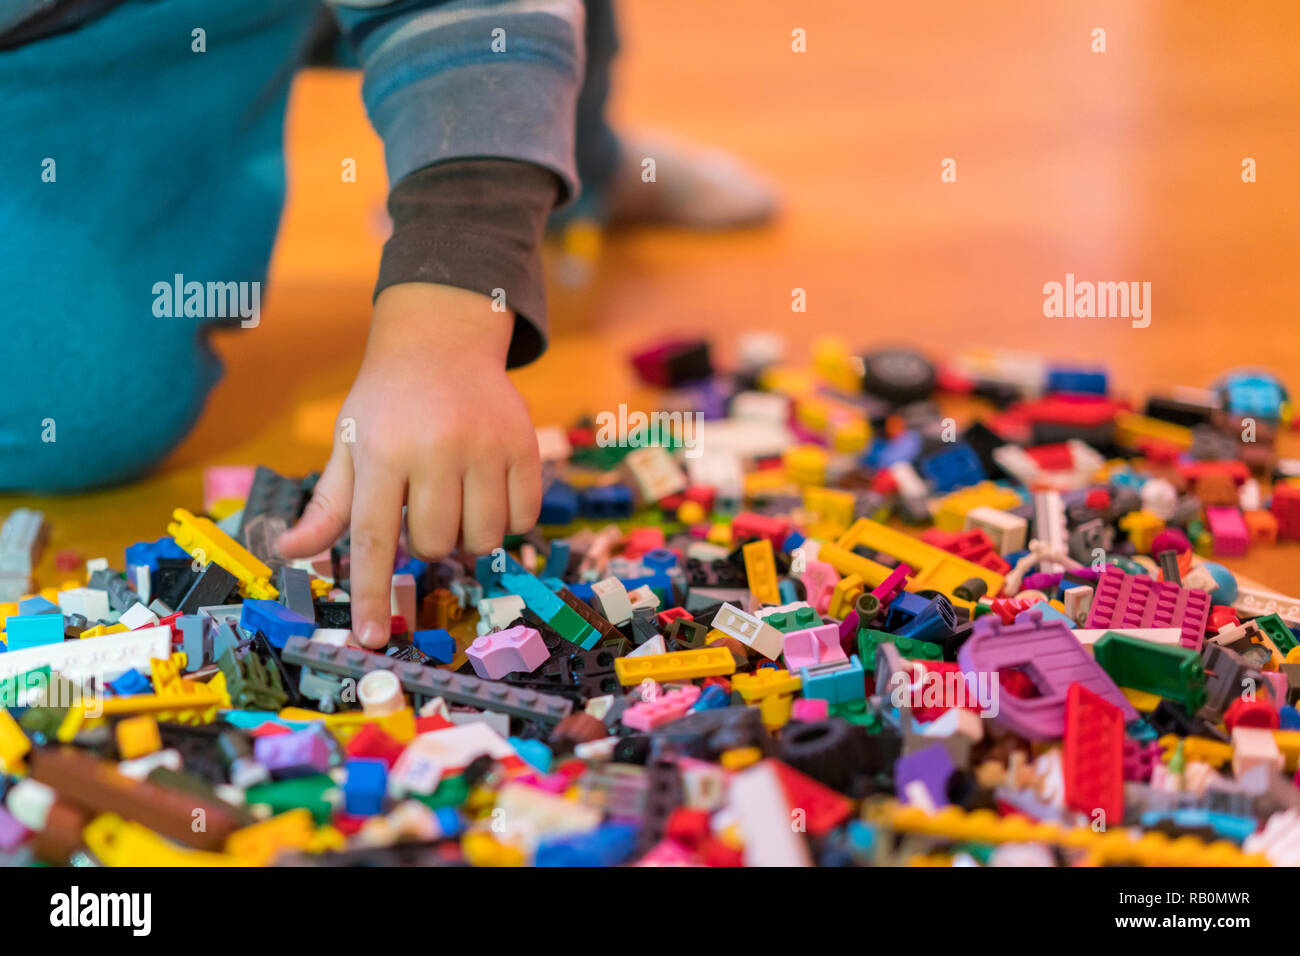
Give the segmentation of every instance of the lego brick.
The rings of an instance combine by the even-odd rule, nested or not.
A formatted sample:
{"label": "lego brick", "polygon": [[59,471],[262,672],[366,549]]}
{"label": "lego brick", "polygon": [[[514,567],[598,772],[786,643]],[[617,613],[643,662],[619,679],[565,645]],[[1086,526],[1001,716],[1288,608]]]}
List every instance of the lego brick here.
{"label": "lego brick", "polygon": [[1087,622],[1088,629],[1105,628],[1109,629],[1178,627],[1182,633],[1182,646],[1200,649],[1208,621],[1211,599],[1206,592],[1182,587],[1171,582],[1157,582],[1152,579],[1129,574],[1113,566],[1107,566],[1097,582]]}
{"label": "lego brick", "polygon": [[138,669],[148,671],[154,658],[167,658],[171,652],[171,631],[169,627],[162,626],[152,628],[42,646],[0,654],[0,681],[46,666],[74,683],[82,683],[92,677],[105,682],[114,680],[131,670]]}
{"label": "lego brick", "polygon": [[300,636],[290,636],[280,654],[285,662],[358,679],[374,669],[388,669],[397,674],[405,691],[417,697],[430,698],[440,697],[450,702],[508,714],[549,724],[557,723],[573,711],[573,702],[565,698],[515,688],[503,683],[474,678],[409,662],[399,662],[358,649],[330,647]]}
{"label": "lego brick", "polygon": [[622,657],[615,660],[615,671],[621,683],[625,685],[636,684],[648,679],[664,682],[720,675],[729,675],[736,671],[735,657],[726,648],[703,648],[641,658]]}

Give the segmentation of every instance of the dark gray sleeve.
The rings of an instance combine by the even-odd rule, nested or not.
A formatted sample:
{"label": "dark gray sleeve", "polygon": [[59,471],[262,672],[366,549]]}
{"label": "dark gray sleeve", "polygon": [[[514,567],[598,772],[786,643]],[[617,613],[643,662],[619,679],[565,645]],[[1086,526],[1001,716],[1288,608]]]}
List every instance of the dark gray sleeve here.
{"label": "dark gray sleeve", "polygon": [[546,312],[540,245],[548,215],[560,197],[561,184],[555,173],[530,163],[490,159],[473,159],[438,163],[410,173],[391,189],[388,204],[394,230],[384,248],[375,295],[390,285],[408,282],[426,282],[453,286],[504,299],[505,306],[517,316],[506,367],[525,365],[540,356],[546,347]]}

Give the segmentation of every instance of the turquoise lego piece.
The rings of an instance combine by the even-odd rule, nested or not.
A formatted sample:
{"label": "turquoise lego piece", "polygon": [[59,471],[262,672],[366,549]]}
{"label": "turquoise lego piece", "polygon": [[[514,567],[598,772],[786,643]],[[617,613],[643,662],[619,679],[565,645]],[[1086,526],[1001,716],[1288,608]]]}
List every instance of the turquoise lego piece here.
{"label": "turquoise lego piece", "polygon": [[850,655],[847,662],[841,660],[801,669],[803,697],[825,699],[832,705],[865,699],[865,673],[858,655]]}
{"label": "turquoise lego piece", "polygon": [[29,615],[11,616],[7,619],[6,630],[8,650],[12,651],[39,646],[62,643],[65,638],[63,617],[59,614],[39,613]]}

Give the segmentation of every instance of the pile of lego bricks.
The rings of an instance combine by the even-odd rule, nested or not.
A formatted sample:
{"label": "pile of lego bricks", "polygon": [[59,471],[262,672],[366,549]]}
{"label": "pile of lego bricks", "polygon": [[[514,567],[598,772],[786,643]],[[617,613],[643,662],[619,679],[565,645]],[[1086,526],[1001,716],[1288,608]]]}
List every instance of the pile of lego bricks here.
{"label": "pile of lego bricks", "polygon": [[1137,865],[1284,865],[1300,860],[1300,712],[1300,600],[1239,579],[1217,559],[1300,540],[1300,482],[1273,443],[1287,427],[1286,395],[1265,377],[1235,376],[1210,391],[1149,399],[1141,411],[1112,393],[1105,373],[1018,356],[963,356],[938,366],[905,349],[854,354],[832,343],[817,347],[811,368],[787,368],[770,338],[742,340],[735,370],[716,372],[706,342],[666,342],[633,358],[644,380],[660,387],[660,415],[603,415],[572,428],[539,429],[546,484],[540,528],[488,555],[428,563],[399,552],[392,577],[392,642],[377,652],[356,647],[350,629],[348,541],[309,561],[278,561],[271,543],[300,514],[313,483],[247,467],[210,470],[201,516],[178,508],[163,537],[128,547],[122,563],[58,554],[61,583],[32,581],[48,532],[39,512],[15,511],[0,531],[0,704],[0,859],[9,864],[188,865]]}

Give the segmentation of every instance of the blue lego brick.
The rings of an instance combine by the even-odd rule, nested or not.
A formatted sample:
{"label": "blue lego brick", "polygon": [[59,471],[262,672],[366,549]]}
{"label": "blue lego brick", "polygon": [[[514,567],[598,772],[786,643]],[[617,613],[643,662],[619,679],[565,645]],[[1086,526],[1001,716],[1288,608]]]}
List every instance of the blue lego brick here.
{"label": "blue lego brick", "polygon": [[465,823],[459,812],[454,807],[444,806],[433,811],[443,838],[453,838],[458,836],[465,830]]}
{"label": "blue lego brick", "polygon": [[1021,619],[1031,612],[1041,612],[1044,623],[1054,620],[1058,620],[1066,624],[1066,626],[1072,629],[1078,626],[1073,620],[1046,602],[1038,601],[1033,604],[1031,608],[1021,612],[1015,617],[1016,623],[1022,623]]}
{"label": "blue lego brick", "polygon": [[790,553],[805,543],[807,539],[804,535],[797,531],[791,531],[783,543],[781,549],[783,552]]}
{"label": "blue lego brick", "polygon": [[730,706],[730,695],[725,689],[718,685],[713,685],[704,689],[692,707],[692,711],[696,712],[706,710],[724,708]]}
{"label": "blue lego brick", "polygon": [[609,823],[590,831],[546,838],[538,843],[534,861],[536,866],[555,867],[594,867],[615,866],[625,861],[635,852],[639,830],[636,824]]}
{"label": "blue lego brick", "polygon": [[165,536],[153,542],[138,542],[127,547],[125,551],[125,562],[128,568],[135,566],[147,566],[151,572],[157,572],[159,559],[187,559],[191,557],[169,536]]}
{"label": "blue lego brick", "polygon": [[58,604],[38,595],[34,595],[18,602],[18,614],[22,616],[49,614],[61,614],[61,610]]}
{"label": "blue lego brick", "polygon": [[512,736],[507,739],[521,759],[541,773],[549,773],[553,762],[553,754],[551,749],[542,741],[535,739],[526,739]]}
{"label": "blue lego brick", "polygon": [[1103,370],[1068,367],[1054,367],[1048,370],[1046,391],[1105,396],[1108,390],[1107,373]]}
{"label": "blue lego brick", "polygon": [[804,697],[827,700],[831,705],[865,699],[865,673],[858,655],[850,655],[847,663],[840,661],[800,669]]}
{"label": "blue lego brick", "polygon": [[387,766],[383,760],[370,758],[354,758],[346,762],[346,781],[343,788],[345,804],[345,810],[348,814],[360,816],[373,816],[382,813],[387,783]]}
{"label": "blue lego brick", "polygon": [[300,615],[274,601],[259,599],[246,599],[241,608],[240,627],[250,633],[261,631],[274,648],[282,649],[291,636],[299,635],[309,638],[316,629],[316,623]]}
{"label": "blue lego brick", "polygon": [[562,540],[552,541],[546,565],[543,571],[544,576],[551,577],[563,577],[567,570],[571,555],[571,548],[569,542]]}
{"label": "blue lego brick", "polygon": [[128,671],[109,685],[114,695],[118,697],[152,693],[151,679],[139,671],[134,669]]}
{"label": "blue lego brick", "polygon": [[656,573],[666,573],[677,565],[677,555],[668,548],[655,548],[642,555],[641,562],[644,567]]}
{"label": "blue lego brick", "polygon": [[956,614],[951,603],[944,595],[938,595],[929,600],[924,608],[902,627],[895,629],[893,633],[919,641],[940,642],[951,636],[957,624]]}
{"label": "blue lego brick", "polygon": [[864,463],[873,468],[884,468],[897,463],[914,461],[921,452],[923,439],[919,432],[908,430],[887,442],[876,442],[867,452]]}
{"label": "blue lego brick", "polygon": [[564,585],[574,596],[587,603],[593,603],[594,595],[594,590],[591,584],[576,583],[571,584]]}
{"label": "blue lego brick", "polygon": [[545,621],[549,621],[565,606],[562,600],[535,577],[527,572],[519,573],[508,572],[500,574],[500,585],[508,593],[516,594],[524,600],[525,604],[532,612]]}
{"label": "blue lego brick", "polygon": [[555,481],[548,487],[543,495],[538,524],[557,525],[566,525],[574,521],[579,512],[579,495],[573,487],[562,481]]}
{"label": "blue lego brick", "polygon": [[895,633],[901,628],[906,626],[929,607],[929,599],[913,592],[903,591],[896,595],[889,605],[884,630]]}
{"label": "blue lego brick", "polygon": [[956,442],[950,448],[927,456],[920,461],[918,469],[921,475],[933,484],[937,492],[943,494],[979,483],[987,478],[982,464],[972,448],[963,442]]}
{"label": "blue lego brick", "polygon": [[798,592],[793,581],[783,576],[778,583],[778,590],[782,604],[796,603],[799,599]]}
{"label": "blue lego brick", "polygon": [[412,640],[416,648],[440,664],[450,663],[456,652],[455,640],[447,630],[442,628],[416,631],[412,634]]}
{"label": "blue lego brick", "polygon": [[406,561],[394,569],[394,575],[401,574],[409,574],[416,579],[417,584],[423,580],[428,568],[428,563],[413,557],[408,557]]}
{"label": "blue lego brick", "polygon": [[1189,828],[1199,828],[1210,827],[1217,835],[1240,843],[1257,830],[1258,822],[1252,817],[1244,817],[1193,807],[1169,811],[1147,811],[1140,816],[1140,821],[1143,827],[1153,827],[1163,821],[1171,821],[1175,826]]}
{"label": "blue lego brick", "polygon": [[578,494],[578,502],[579,512],[585,517],[596,519],[617,519],[630,517],[634,509],[633,497],[630,489],[620,484],[584,488]]}
{"label": "blue lego brick", "polygon": [[1300,729],[1300,712],[1294,706],[1288,705],[1284,705],[1279,709],[1281,730],[1296,730]]}
{"label": "blue lego brick", "polygon": [[14,651],[34,647],[62,643],[65,638],[63,617],[58,614],[41,614],[11,616],[7,619],[6,632],[8,649]]}

